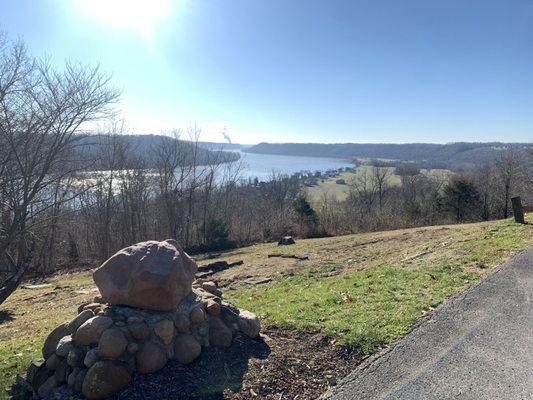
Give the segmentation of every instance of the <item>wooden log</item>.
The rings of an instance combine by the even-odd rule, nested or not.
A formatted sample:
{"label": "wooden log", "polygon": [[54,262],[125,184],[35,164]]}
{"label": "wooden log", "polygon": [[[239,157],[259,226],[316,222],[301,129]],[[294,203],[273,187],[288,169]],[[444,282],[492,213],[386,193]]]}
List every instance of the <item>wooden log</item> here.
{"label": "wooden log", "polygon": [[244,264],[243,260],[240,260],[235,262],[229,263],[226,261],[219,261],[205,265],[202,265],[198,267],[198,273],[211,271],[211,273],[214,273],[222,271],[236,266]]}
{"label": "wooden log", "polygon": [[268,258],[272,258],[276,257],[281,258],[290,258],[300,260],[307,260],[310,258],[307,256],[301,256],[289,254],[268,254]]}
{"label": "wooden log", "polygon": [[523,224],[525,224],[525,221],[523,208],[521,202],[521,198],[518,196],[511,198],[511,200],[515,222]]}

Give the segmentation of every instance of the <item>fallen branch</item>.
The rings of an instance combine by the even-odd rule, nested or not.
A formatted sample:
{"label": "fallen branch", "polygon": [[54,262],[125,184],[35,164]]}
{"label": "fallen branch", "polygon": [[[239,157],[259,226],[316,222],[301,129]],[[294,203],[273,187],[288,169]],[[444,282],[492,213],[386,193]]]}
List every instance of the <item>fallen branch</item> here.
{"label": "fallen branch", "polygon": [[287,254],[268,254],[268,258],[272,258],[276,257],[281,258],[288,258],[300,260],[307,260],[310,258],[307,256],[302,256]]}
{"label": "fallen branch", "polygon": [[204,265],[199,266],[198,269],[197,277],[204,278],[213,275],[214,273],[222,271],[243,264],[243,259],[235,262],[229,263],[225,261],[219,261],[212,263]]}

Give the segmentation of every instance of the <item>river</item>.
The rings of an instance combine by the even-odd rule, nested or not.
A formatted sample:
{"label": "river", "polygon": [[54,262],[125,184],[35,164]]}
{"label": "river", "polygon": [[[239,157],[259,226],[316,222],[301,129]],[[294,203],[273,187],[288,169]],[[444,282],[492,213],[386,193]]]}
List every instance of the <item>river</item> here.
{"label": "river", "polygon": [[295,156],[266,154],[248,153],[237,150],[230,150],[240,154],[244,169],[240,176],[245,179],[257,177],[261,181],[266,181],[273,173],[292,174],[303,171],[319,171],[323,172],[331,169],[335,169],[347,167],[353,167],[353,164],[341,159],[322,157],[315,157]]}

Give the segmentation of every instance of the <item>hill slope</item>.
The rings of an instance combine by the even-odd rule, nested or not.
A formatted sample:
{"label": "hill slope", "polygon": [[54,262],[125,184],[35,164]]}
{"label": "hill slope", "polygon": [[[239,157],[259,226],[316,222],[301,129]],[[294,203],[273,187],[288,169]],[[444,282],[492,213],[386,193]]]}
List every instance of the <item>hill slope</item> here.
{"label": "hill slope", "polygon": [[[268,387],[287,387],[293,395],[300,392],[300,398],[314,398],[329,384],[327,378],[304,365],[323,362],[314,358],[320,356],[311,333],[319,332],[327,338],[326,346],[336,342],[360,355],[372,353],[377,348],[393,341],[406,332],[420,318],[447,298],[475,282],[522,249],[533,246],[533,215],[528,214],[529,225],[519,225],[510,220],[471,224],[429,227],[297,241],[296,245],[279,247],[274,243],[257,245],[227,252],[220,258],[229,261],[243,260],[244,264],[213,275],[229,300],[260,315],[267,334],[271,353],[268,359],[251,361],[244,379],[246,386],[252,388],[258,399],[268,398]],[[40,350],[46,334],[57,325],[75,315],[77,306],[97,294],[89,271],[53,277],[39,284],[45,285],[21,287],[0,308],[0,387],[10,385],[31,360],[40,357]],[[304,374],[308,382],[307,386],[287,384],[287,369]],[[307,260],[267,257],[271,253],[307,255]],[[291,351],[296,344],[303,349],[298,357],[291,357]],[[328,356],[341,363],[337,350],[331,350]],[[246,399],[248,392],[228,398]],[[218,260],[203,260],[200,256],[199,265]],[[344,372],[335,369],[336,378],[340,378]]]}
{"label": "hill slope", "polygon": [[[180,162],[182,166],[195,164],[200,165],[216,164],[238,160],[240,157],[238,153],[227,151],[221,151],[227,147],[203,147],[204,142],[199,142],[197,146],[190,141],[178,140],[168,136],[160,135],[121,135],[116,137],[119,141],[121,147],[126,150],[131,159],[132,165],[127,167],[133,168],[138,167],[138,160],[142,160],[147,168],[151,168],[155,167],[155,153],[162,145],[172,149],[173,145],[180,154]],[[92,158],[96,158],[99,154],[109,152],[113,145],[111,141],[116,139],[101,135],[86,135],[78,141],[79,148],[85,156]]]}
{"label": "hill slope", "polygon": [[461,143],[439,144],[418,143],[406,144],[368,144],[346,143],[330,144],[308,143],[285,143],[281,144],[262,143],[243,150],[247,152],[269,154],[326,157],[340,158],[351,160],[358,158],[378,158],[394,160],[417,162],[420,166],[428,168],[461,169],[467,169],[491,160],[498,155],[500,150],[511,147],[522,149],[532,146],[530,144],[510,143]]}

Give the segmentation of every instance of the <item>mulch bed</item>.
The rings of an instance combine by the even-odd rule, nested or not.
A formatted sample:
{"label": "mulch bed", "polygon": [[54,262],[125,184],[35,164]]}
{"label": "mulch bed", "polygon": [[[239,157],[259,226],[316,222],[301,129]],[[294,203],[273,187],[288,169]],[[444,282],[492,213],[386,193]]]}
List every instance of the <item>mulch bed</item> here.
{"label": "mulch bed", "polygon": [[150,399],[216,400],[227,399],[237,400],[252,399],[315,399],[348,373],[361,361],[360,357],[335,344],[333,340],[319,333],[302,333],[276,328],[266,328],[263,333],[263,339],[252,340],[241,335],[235,337],[233,345],[228,349],[209,348],[204,351],[200,358],[191,365],[183,366],[176,363],[170,363],[161,370],[151,375],[136,375],[131,386],[113,398],[118,400],[127,399],[133,400]]}

